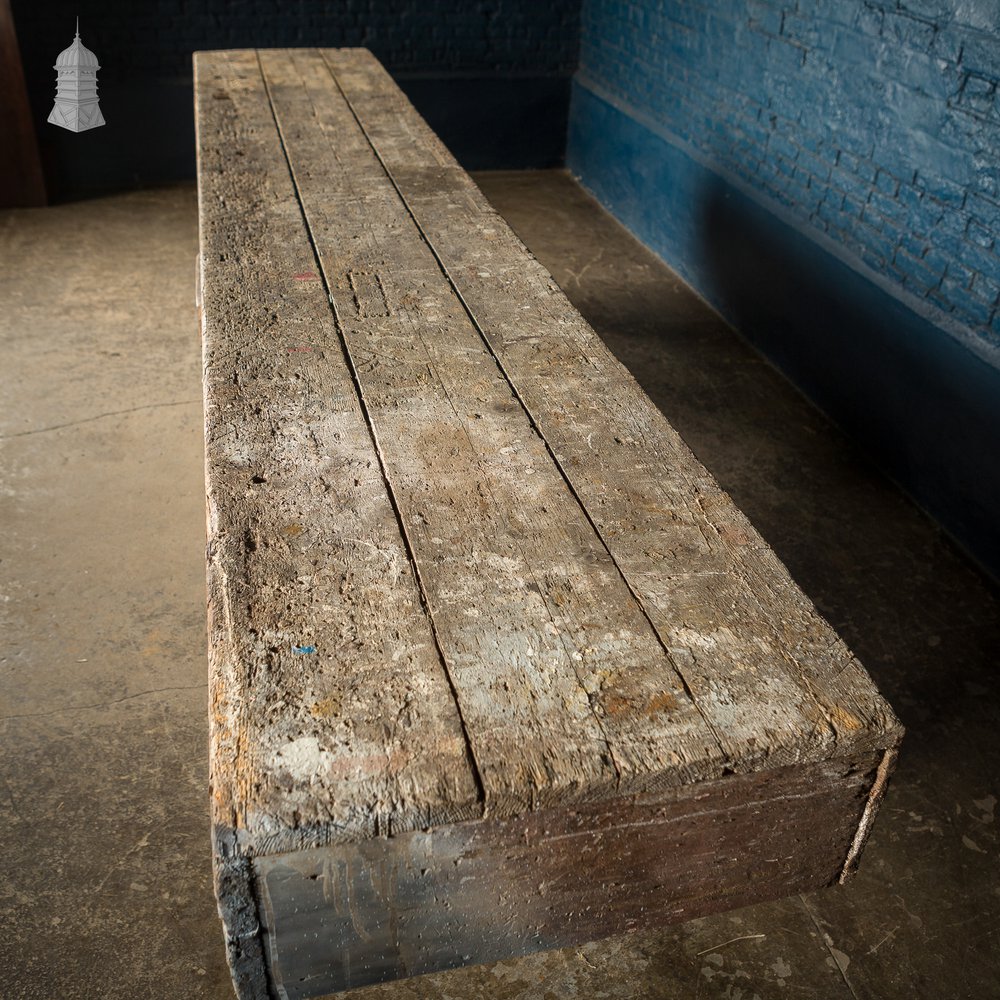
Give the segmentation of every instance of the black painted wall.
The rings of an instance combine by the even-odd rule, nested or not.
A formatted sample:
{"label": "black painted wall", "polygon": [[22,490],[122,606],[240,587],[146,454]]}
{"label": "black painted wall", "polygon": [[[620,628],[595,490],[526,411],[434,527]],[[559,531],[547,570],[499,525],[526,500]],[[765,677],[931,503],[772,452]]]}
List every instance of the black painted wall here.
{"label": "black painted wall", "polygon": [[[570,78],[577,60],[580,0],[299,0],[282,4],[263,0],[161,0],[132,3],[121,0],[11,0],[50,190],[56,199],[194,177],[194,151],[190,55],[198,49],[301,46],[366,46],[382,61],[467,169],[556,166],[563,161]],[[55,89],[54,58],[72,42],[76,14],[80,14],[81,41],[100,58],[99,91],[107,126],[76,135],[46,123]]]}

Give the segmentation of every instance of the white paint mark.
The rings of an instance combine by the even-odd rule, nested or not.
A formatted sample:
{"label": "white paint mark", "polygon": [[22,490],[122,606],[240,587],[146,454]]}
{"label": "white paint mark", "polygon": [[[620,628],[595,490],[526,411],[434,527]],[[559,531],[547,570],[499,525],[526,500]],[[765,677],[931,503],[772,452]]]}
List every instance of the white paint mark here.
{"label": "white paint mark", "polygon": [[747,940],[763,939],[767,936],[762,933],[735,937],[697,953],[696,957],[710,953],[736,942]]}
{"label": "white paint mark", "polygon": [[273,767],[286,767],[294,779],[301,781],[307,781],[316,774],[319,770],[323,752],[320,747],[317,738],[309,736],[297,739],[280,747],[273,755]]}
{"label": "white paint mark", "polygon": [[900,928],[898,924],[895,927],[883,936],[883,938],[869,949],[868,955],[874,954],[885,942],[891,939],[894,940],[896,931]]}
{"label": "white paint mark", "polygon": [[829,949],[834,961],[842,974],[846,972],[851,962],[850,957],[846,954],[830,944]]}
{"label": "white paint mark", "polygon": [[771,964],[771,968],[775,973],[778,978],[779,985],[784,985],[784,980],[788,978],[792,972],[792,967],[783,957],[779,957]]}
{"label": "white paint mark", "polygon": [[990,794],[984,798],[977,800],[972,800],[974,806],[983,812],[983,816],[979,818],[981,822],[990,823],[994,821],[995,808],[998,800],[996,796]]}

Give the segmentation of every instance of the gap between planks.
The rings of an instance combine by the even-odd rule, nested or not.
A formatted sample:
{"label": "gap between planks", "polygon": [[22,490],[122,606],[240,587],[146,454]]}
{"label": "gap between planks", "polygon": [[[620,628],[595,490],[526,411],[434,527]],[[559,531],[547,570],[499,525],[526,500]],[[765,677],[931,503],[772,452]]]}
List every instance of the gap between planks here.
{"label": "gap between planks", "polygon": [[[702,720],[721,757],[727,758],[724,742],[702,708],[640,597],[615,556],[547,439],[517,386],[486,336],[481,324],[465,299],[435,246],[420,223],[392,173],[382,157],[322,50],[315,50],[356,123],[381,170],[391,185],[422,243],[427,247],[453,295],[468,318],[480,341],[523,413],[532,431],[548,455],[573,501],[594,533],[620,580],[626,588],[677,678],[689,702]],[[309,237],[312,252],[321,275],[341,344],[379,461],[381,473],[414,570],[422,600],[457,709],[485,807],[485,787],[458,697],[458,690],[448,666],[431,609],[428,594],[385,462],[355,363],[346,339],[306,206],[294,171],[259,51],[254,50],[289,174]],[[613,752],[611,758],[619,785],[623,776]],[[602,733],[604,728],[601,718],[592,710],[593,717]]]}
{"label": "gap between planks", "polygon": [[[485,335],[483,328],[462,294],[439,253],[418,220],[322,51],[312,50],[318,55],[369,148],[379,169],[389,183],[421,242],[430,252],[443,279],[469,321],[480,343],[516,402],[532,432],[547,454],[574,504],[579,510],[649,628],[652,638],[662,651],[689,703],[695,710],[721,759],[724,774],[728,771],[729,758],[724,742],[699,703],[664,639],[556,455],[521,393]],[[253,50],[284,160],[309,241],[313,258],[319,271],[340,344],[378,461],[380,470],[417,584],[421,602],[431,628],[439,658],[452,695],[471,762],[484,815],[489,811],[489,798],[481,765],[475,753],[468,722],[462,710],[458,686],[450,669],[433,613],[428,591],[387,465],[363,386],[335,301],[331,280],[326,270],[300,184],[297,178],[269,81],[259,50]],[[615,773],[616,787],[621,787],[623,775],[602,720],[590,703],[590,714],[609,746],[609,758]],[[281,50],[285,56],[291,58],[291,51]]]}
{"label": "gap between planks", "polygon": [[586,519],[646,621],[680,682],[685,693],[700,715],[723,757],[726,753],[723,741],[695,697],[692,689],[651,617],[640,595],[629,580],[602,532],[574,486],[563,464],[544,435],[535,416],[487,337],[479,320],[467,302],[447,266],[413,210],[391,170],[383,158],[346,92],[340,83],[323,50],[317,50],[331,77],[383,171],[390,182],[417,231],[431,253],[451,289],[526,416],[532,430],[541,442],[571,495]]}
{"label": "gap between planks", "polygon": [[352,354],[349,347],[328,278],[286,145],[285,139],[274,103],[269,82],[260,59],[259,50],[254,49],[255,56],[282,153],[309,242],[311,252],[321,279],[340,345],[377,459],[389,501],[393,510],[416,582],[422,606],[428,620],[438,656],[454,702],[477,788],[477,793],[483,816],[488,814],[488,802],[485,785],[458,695],[457,687],[447,661],[409,534],[386,465],[385,459]]}

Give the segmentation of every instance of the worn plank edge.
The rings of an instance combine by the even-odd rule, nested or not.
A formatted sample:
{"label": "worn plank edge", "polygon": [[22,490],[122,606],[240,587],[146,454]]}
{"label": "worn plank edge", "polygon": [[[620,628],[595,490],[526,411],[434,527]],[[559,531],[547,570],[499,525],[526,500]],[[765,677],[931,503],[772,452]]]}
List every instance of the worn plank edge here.
{"label": "worn plank edge", "polygon": [[270,84],[260,58],[260,50],[254,49],[255,55],[279,142],[308,238],[311,252],[326,294],[341,348],[379,464],[379,468],[418,588],[421,603],[430,625],[439,661],[449,686],[461,727],[478,792],[480,805],[484,815],[487,808],[484,784],[454,680],[444,653],[413,547],[386,464],[384,455],[353,356],[348,345],[327,272],[318,247],[310,218],[303,201],[300,186],[286,144],[285,138],[273,99]]}
{"label": "worn plank edge", "polygon": [[861,855],[874,827],[874,822],[887,789],[889,779],[894,771],[898,759],[899,745],[898,740],[895,745],[886,749],[880,762],[855,834],[847,854],[838,884],[845,884],[851,880],[857,872]]}
{"label": "worn plank edge", "polygon": [[649,614],[644,602],[630,581],[576,488],[563,463],[546,437],[518,387],[485,333],[479,320],[462,293],[437,249],[412,208],[391,170],[384,160],[327,58],[324,50],[320,49],[320,54],[333,80],[376,158],[396,192],[402,205],[436,261],[456,297],[525,414],[531,427],[541,442],[572,496],[612,562],[618,575],[635,601],[637,606],[666,655],[688,698],[698,711],[715,741],[720,754],[725,755],[724,743],[696,698],[691,687]]}

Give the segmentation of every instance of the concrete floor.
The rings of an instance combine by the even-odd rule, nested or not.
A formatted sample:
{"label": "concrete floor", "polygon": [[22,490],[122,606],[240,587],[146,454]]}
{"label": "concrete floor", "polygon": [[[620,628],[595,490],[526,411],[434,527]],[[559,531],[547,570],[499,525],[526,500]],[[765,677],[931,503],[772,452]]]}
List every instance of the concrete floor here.
{"label": "concrete floor", "polygon": [[[0,584],[3,639],[0,660],[0,994],[4,998],[232,998],[210,882],[207,807],[207,721],[204,642],[203,505],[199,348],[193,300],[197,222],[192,188],[124,195],[47,209],[0,213],[0,438]],[[1000,785],[1000,713],[995,658],[1000,642],[999,592],[779,376],[561,172],[478,175],[484,190],[777,551],[809,594],[857,652],[910,729],[903,755],[857,881],[848,886],[611,941],[359,991],[370,1000],[470,998],[819,998],[984,998],[1000,996],[1000,872],[995,814]]]}

